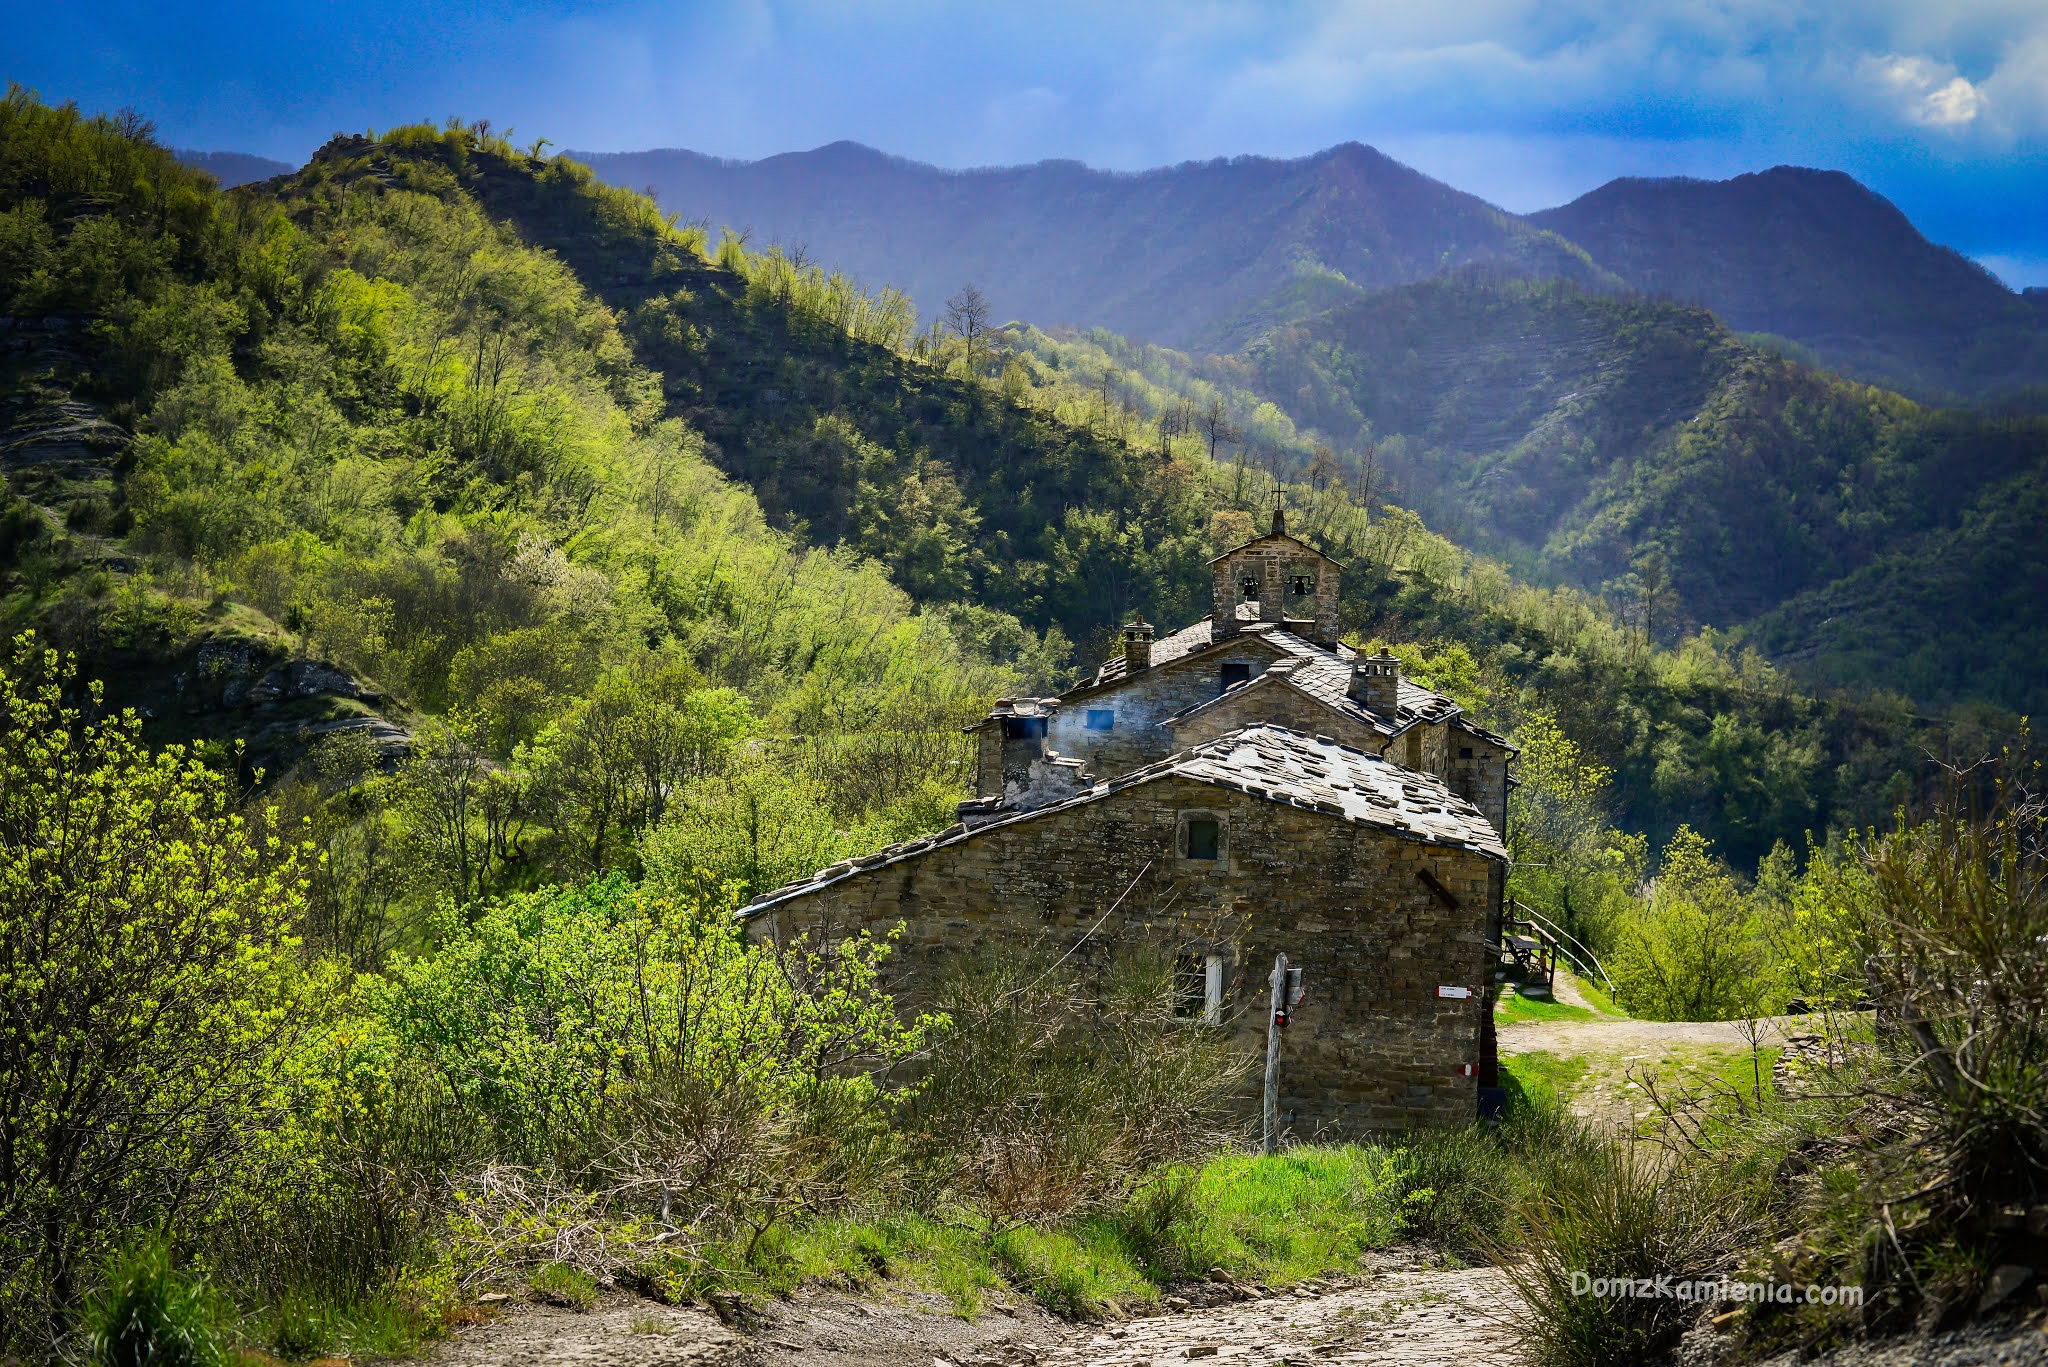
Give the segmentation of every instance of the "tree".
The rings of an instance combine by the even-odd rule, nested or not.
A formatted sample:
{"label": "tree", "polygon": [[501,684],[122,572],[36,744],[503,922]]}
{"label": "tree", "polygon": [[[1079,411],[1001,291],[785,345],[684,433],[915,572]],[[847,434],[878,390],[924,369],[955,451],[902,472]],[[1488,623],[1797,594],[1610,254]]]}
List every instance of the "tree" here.
{"label": "tree", "polygon": [[1232,422],[1222,399],[1218,396],[1211,399],[1207,407],[1197,414],[1196,423],[1206,442],[1210,461],[1215,461],[1219,447],[1238,440],[1242,435],[1241,430]]}
{"label": "tree", "polygon": [[991,317],[991,307],[983,294],[970,282],[946,302],[945,320],[948,328],[963,339],[971,368],[975,366],[983,348]]}
{"label": "tree", "polygon": [[[272,824],[242,818],[230,780],[174,746],[152,754],[139,740],[141,722],[131,711],[95,720],[63,701],[75,683],[75,665],[23,636],[0,671],[0,1112],[0,1328],[0,1346],[60,1327],[77,1294],[77,1269],[121,1231],[174,1220],[221,1197],[243,1152],[272,1122],[267,1111],[286,1053],[305,1023],[308,999],[293,937],[305,907],[303,855]],[[86,690],[93,714],[103,707],[99,684]]]}

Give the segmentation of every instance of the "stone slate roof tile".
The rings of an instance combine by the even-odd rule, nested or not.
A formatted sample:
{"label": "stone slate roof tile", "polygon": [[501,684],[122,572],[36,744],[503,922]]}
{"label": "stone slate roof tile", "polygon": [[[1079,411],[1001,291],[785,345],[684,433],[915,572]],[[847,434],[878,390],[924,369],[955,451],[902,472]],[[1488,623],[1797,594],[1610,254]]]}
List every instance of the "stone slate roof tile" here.
{"label": "stone slate roof tile", "polygon": [[1061,801],[897,845],[827,867],[808,878],[765,894],[737,912],[742,919],[831,884],[1019,823],[1093,802],[1131,785],[1179,776],[1239,791],[1267,800],[1318,810],[1358,825],[1385,830],[1422,842],[1467,850],[1505,861],[1508,854],[1486,816],[1431,775],[1409,770],[1357,748],[1276,725],[1260,724],[1236,730],[1109,782],[1103,782]]}

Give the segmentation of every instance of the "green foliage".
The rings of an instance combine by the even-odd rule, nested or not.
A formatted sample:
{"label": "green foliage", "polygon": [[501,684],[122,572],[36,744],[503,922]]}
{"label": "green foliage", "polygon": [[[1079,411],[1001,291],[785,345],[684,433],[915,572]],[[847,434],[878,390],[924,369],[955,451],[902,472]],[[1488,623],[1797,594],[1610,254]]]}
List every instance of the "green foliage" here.
{"label": "green foliage", "polygon": [[594,1309],[600,1297],[599,1285],[590,1275],[577,1268],[561,1263],[549,1263],[534,1272],[530,1280],[530,1286],[536,1298],[547,1303],[582,1311]]}
{"label": "green foliage", "polygon": [[0,1067],[0,1303],[17,1334],[32,1335],[73,1301],[80,1261],[115,1235],[118,1219],[141,1223],[221,1198],[278,1100],[278,1058],[309,1020],[312,990],[292,938],[305,903],[301,855],[271,824],[242,817],[228,779],[174,748],[153,754],[140,743],[133,714],[105,715],[97,688],[87,694],[93,715],[66,703],[75,669],[24,636],[0,671]]}
{"label": "green foliage", "polygon": [[844,1198],[879,1158],[892,1096],[877,1078],[921,1047],[930,1019],[901,1023],[875,977],[886,947],[857,937],[826,949],[743,944],[725,916],[639,891],[617,876],[584,887],[504,899],[465,924],[450,912],[436,955],[397,961],[372,1001],[399,1049],[423,1059],[459,1106],[488,1125],[491,1155],[532,1166],[563,1165],[611,1193],[619,1209],[749,1225],[755,1229]]}
{"label": "green foliage", "polygon": [[217,1324],[218,1306],[205,1280],[175,1270],[167,1247],[160,1241],[141,1241],[109,1257],[102,1283],[87,1311],[86,1322],[90,1359],[95,1367],[214,1367],[226,1360]]}
{"label": "green foliage", "polygon": [[1720,1177],[1708,1166],[1679,1169],[1646,1152],[1605,1145],[1585,1145],[1564,1161],[1550,1164],[1521,1209],[1527,1230],[1520,1247],[1525,1256],[1506,1262],[1502,1269],[1522,1300],[1513,1323],[1532,1361],[1548,1367],[1618,1367],[1650,1360],[1670,1350],[1696,1313],[1692,1302],[1673,1298],[1597,1297],[1575,1291],[1572,1277],[1716,1279],[1762,1227],[1756,1189]]}
{"label": "green foliage", "polygon": [[1167,1170],[1133,1195],[1121,1216],[1124,1239],[1151,1278],[1162,1283],[1205,1276],[1211,1267],[1224,1267],[1235,1275],[1277,1286],[1355,1265],[1363,1252],[1393,1243],[1406,1233],[1404,1166],[1399,1151],[1358,1145],[1298,1147],[1276,1156],[1223,1155],[1196,1168]]}
{"label": "green foliage", "polygon": [[993,1232],[1113,1208],[1160,1166],[1192,1160],[1229,1140],[1233,1097],[1252,1061],[1223,1032],[1175,1019],[1173,964],[1142,945],[1085,975],[1071,960],[1012,948],[987,950],[954,965],[934,996],[950,1023],[932,1045],[927,1074],[907,1122],[914,1172],[925,1190],[951,1193]]}
{"label": "green foliage", "polygon": [[1619,929],[1610,969],[1615,979],[1618,1001],[1638,1018],[1674,1020],[1715,1020],[1769,1014],[1779,1003],[1771,1000],[1777,986],[1767,977],[1768,946],[1753,902],[1729,872],[1714,860],[1703,838],[1683,827],[1663,851],[1659,873],[1644,908]]}

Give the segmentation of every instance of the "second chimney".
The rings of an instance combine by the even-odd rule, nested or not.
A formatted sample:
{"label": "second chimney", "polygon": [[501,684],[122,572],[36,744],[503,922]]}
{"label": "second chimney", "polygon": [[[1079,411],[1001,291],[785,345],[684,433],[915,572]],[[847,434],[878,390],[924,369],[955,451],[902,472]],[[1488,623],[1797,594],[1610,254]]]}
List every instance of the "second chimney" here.
{"label": "second chimney", "polygon": [[1121,628],[1126,677],[1150,668],[1154,631],[1153,626],[1139,618]]}
{"label": "second chimney", "polygon": [[1379,716],[1391,720],[1399,709],[1400,666],[1398,660],[1383,647],[1378,654],[1370,657],[1354,656],[1349,692],[1351,698]]}

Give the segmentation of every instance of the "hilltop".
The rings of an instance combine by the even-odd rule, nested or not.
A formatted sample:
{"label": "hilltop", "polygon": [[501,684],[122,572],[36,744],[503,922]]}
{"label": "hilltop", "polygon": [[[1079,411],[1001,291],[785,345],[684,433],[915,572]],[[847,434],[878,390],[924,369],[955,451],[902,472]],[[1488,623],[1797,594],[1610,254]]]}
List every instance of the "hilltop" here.
{"label": "hilltop", "polygon": [[903,287],[929,313],[968,280],[986,292],[998,318],[1098,327],[1173,346],[1225,346],[1257,332],[1273,309],[1299,310],[1472,262],[1504,262],[1525,273],[1588,280],[1604,278],[1583,253],[1552,235],[1356,142],[1290,161],[1242,156],[1136,173],[1107,172],[1066,161],[952,172],[842,142],[753,162],[730,162],[683,151],[575,154],[611,183],[656,191],[665,207],[686,217],[751,230],[757,242],[779,242],[869,281]]}
{"label": "hilltop", "polygon": [[1118,174],[1067,162],[949,171],[844,142],[746,163],[677,150],[577,154],[612,184],[653,190],[682,217],[745,229],[866,279],[905,288],[929,316],[966,281],[977,283],[1002,317],[1047,327],[1104,328],[1136,340],[1189,350],[1232,351],[1266,331],[1360,296],[1473,265],[1705,305],[1738,330],[1769,334],[1804,359],[1929,400],[2040,404],[2034,388],[2048,384],[2048,314],[1954,251],[1927,241],[1891,203],[1841,173],[1782,168],[1725,181],[1617,180],[1559,208],[1517,217],[1354,142],[1290,161],[1249,156]]}
{"label": "hilltop", "polygon": [[2038,309],[1958,252],[1928,241],[1893,204],[1843,173],[1782,166],[1725,180],[1617,179],[1565,205],[1531,215],[1529,220],[1573,240],[1632,287],[1653,295],[1709,307],[1733,328],[1791,339],[1836,370],[1929,398],[1993,396],[2048,382],[2048,333]]}

